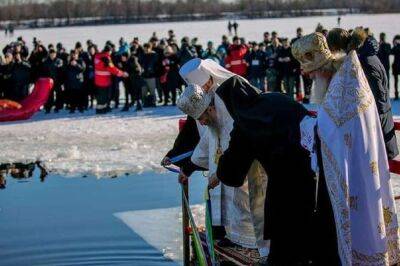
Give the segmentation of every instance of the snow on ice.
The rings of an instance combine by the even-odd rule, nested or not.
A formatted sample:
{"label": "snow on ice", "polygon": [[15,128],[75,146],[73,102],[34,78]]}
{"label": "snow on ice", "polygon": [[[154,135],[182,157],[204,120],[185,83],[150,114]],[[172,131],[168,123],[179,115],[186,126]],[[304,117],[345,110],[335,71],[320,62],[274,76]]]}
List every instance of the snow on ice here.
{"label": "snow on ice", "polygon": [[46,115],[42,112],[35,115],[33,119],[29,121],[6,123],[0,124],[0,134],[2,141],[2,146],[0,156],[0,162],[4,163],[11,162],[28,162],[41,161],[47,170],[68,175],[87,174],[93,174],[99,176],[107,176],[120,175],[126,173],[138,173],[151,170],[161,171],[160,161],[171,146],[178,132],[178,119],[184,116],[176,108],[168,107],[148,109],[143,112],[134,113],[133,111],[126,113],[115,111],[111,114],[103,116],[96,116],[93,111],[83,114],[73,114],[63,113]]}

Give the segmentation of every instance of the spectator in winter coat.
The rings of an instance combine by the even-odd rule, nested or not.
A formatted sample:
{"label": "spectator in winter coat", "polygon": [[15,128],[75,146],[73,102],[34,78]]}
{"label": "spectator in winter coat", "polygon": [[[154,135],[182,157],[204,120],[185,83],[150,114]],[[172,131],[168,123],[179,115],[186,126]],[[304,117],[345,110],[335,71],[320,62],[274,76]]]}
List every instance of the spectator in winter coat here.
{"label": "spectator in winter coat", "polygon": [[90,108],[93,108],[93,102],[95,97],[94,74],[94,57],[97,52],[97,47],[92,44],[88,46],[87,51],[86,53],[82,54],[83,56],[81,58],[85,64],[84,80],[85,102],[85,109],[87,109],[90,105]]}
{"label": "spectator in winter coat", "polygon": [[118,55],[122,55],[124,53],[129,53],[129,50],[130,48],[128,44],[124,39],[124,38],[121,37],[119,41],[119,48],[117,53]]}
{"label": "spectator in winter coat", "polygon": [[233,44],[229,46],[227,57],[226,55],[225,62],[225,68],[234,73],[241,76],[246,77],[247,71],[247,64],[245,58],[246,55],[248,51],[248,47],[244,44],[240,44],[240,40],[236,35],[233,39]]}
{"label": "spectator in winter coat", "polygon": [[77,108],[79,112],[83,112],[86,104],[85,99],[86,94],[84,88],[84,78],[85,64],[83,60],[79,58],[79,50],[72,50],[70,54],[70,61],[66,67],[66,71],[65,88],[69,105],[70,105],[70,113],[74,113]]}
{"label": "spectator in winter coat", "polygon": [[273,38],[275,39],[272,39],[271,43],[266,49],[265,56],[266,54],[266,65],[267,69],[266,73],[267,79],[267,85],[268,91],[273,92],[281,92],[281,88],[282,87],[278,86],[278,81],[280,85],[278,67],[277,56],[277,52],[279,48],[281,45],[278,38]]}
{"label": "spectator in winter coat", "polygon": [[386,34],[382,32],[380,35],[380,39],[379,46],[378,56],[383,66],[385,67],[386,75],[388,79],[389,82],[390,80],[390,61],[391,47],[390,43],[386,42]]}
{"label": "spectator in winter coat", "polygon": [[178,53],[178,57],[181,65],[185,64],[185,63],[194,58],[198,57],[198,55],[195,48],[191,46],[190,46],[188,37],[184,37],[181,41],[181,47]]}
{"label": "spectator in winter coat", "polygon": [[224,65],[225,59],[226,56],[230,45],[228,37],[225,35],[223,35],[222,38],[222,43],[218,46],[217,50],[217,54],[220,59],[221,63],[221,65]]}
{"label": "spectator in winter coat", "polygon": [[20,53],[23,60],[27,60],[27,59],[29,55],[29,50],[25,43],[22,39],[23,38],[19,37],[17,42],[14,48],[14,52],[16,53]]}
{"label": "spectator in winter coat", "polygon": [[271,43],[271,39],[270,34],[267,30],[265,33],[264,31],[263,37],[263,41],[266,47],[268,47]]}
{"label": "spectator in winter coat", "polygon": [[7,52],[5,55],[4,59],[3,64],[0,65],[0,99],[5,98],[9,95],[8,92],[12,90],[12,78],[11,80],[12,75],[13,61],[13,56],[11,52]]}
{"label": "spectator in winter coat", "polygon": [[196,37],[191,40],[191,46],[195,49],[197,56],[201,58],[202,55],[204,51],[201,44],[198,44],[198,38]]}
{"label": "spectator in winter coat", "polygon": [[[302,77],[304,88],[304,94],[303,103],[309,103],[311,92],[312,83],[312,79],[307,75],[303,75],[301,72],[301,66],[299,61],[295,59],[294,58],[293,67],[294,65],[295,85],[297,94],[297,98],[299,101],[302,97],[301,96],[301,85],[300,76]],[[299,27],[296,32],[296,37],[291,40],[290,45],[290,46],[299,39],[303,36],[303,28]]]}
{"label": "spectator in winter coat", "polygon": [[66,66],[68,64],[69,54],[65,51],[67,50],[63,47],[62,43],[57,43],[56,47],[57,51],[57,58],[61,59],[63,61],[63,65]]}
{"label": "spectator in winter coat", "polygon": [[22,100],[29,95],[29,86],[31,82],[31,67],[28,61],[22,59],[21,55],[18,53],[14,53],[14,61],[12,65],[11,84],[10,90],[6,91],[6,98],[18,102]]}
{"label": "spectator in winter coat", "polygon": [[378,52],[378,42],[372,37],[368,37],[361,48],[358,51],[360,62],[366,76],[371,89],[373,93],[378,111],[385,142],[386,150],[389,160],[394,158],[399,154],[395,132],[393,117],[391,109],[391,106],[389,90],[389,83],[387,77],[385,68],[377,56]]}
{"label": "spectator in winter coat", "polygon": [[162,63],[164,59],[164,54],[165,44],[166,44],[164,40],[161,40],[159,43],[157,37],[152,37],[150,40],[151,45],[153,50],[157,55],[157,60],[155,68],[156,86],[158,98],[158,103],[162,103],[163,101],[163,91],[162,86],[160,82],[160,79],[163,73],[163,67]]}
{"label": "spectator in winter coat", "polygon": [[217,52],[214,48],[213,42],[209,41],[207,44],[207,47],[202,54],[201,58],[204,59],[210,59],[218,63],[219,64],[221,64],[221,59],[217,53]]}
{"label": "spectator in winter coat", "polygon": [[171,94],[172,104],[174,107],[176,104],[176,99],[177,91],[183,83],[179,74],[179,70],[180,66],[179,64],[179,60],[175,51],[169,46],[164,50],[165,59],[163,60],[163,64],[166,70],[166,74],[165,78],[166,78],[164,85],[164,93],[165,97],[164,102],[164,106],[168,105],[170,93]]}
{"label": "spectator in winter coat", "polygon": [[143,81],[141,76],[142,70],[137,57],[134,52],[130,54],[130,57],[127,53],[123,53],[121,57],[122,70],[128,73],[129,77],[123,79],[125,90],[125,105],[121,111],[125,112],[130,110],[128,109],[136,103],[136,111],[142,110],[141,99],[141,92]]}
{"label": "spectator in winter coat", "polygon": [[[292,55],[291,48],[287,38],[282,38],[282,46],[278,48],[277,55],[277,59],[280,79],[283,83],[284,88],[286,93],[292,100],[293,98],[295,85],[296,73],[295,63],[296,61]],[[278,86],[279,88],[281,84],[279,82]]]}
{"label": "spectator in winter coat", "polygon": [[248,65],[247,76],[247,78],[252,85],[256,87],[262,91],[265,91],[266,66],[265,53],[259,49],[259,44],[255,43],[253,43],[253,47],[251,51],[246,56],[246,61]]}
{"label": "spectator in winter coat", "polygon": [[158,59],[158,55],[153,51],[151,45],[147,43],[143,45],[144,50],[144,54],[139,57],[139,63],[143,70],[142,76],[144,81],[142,89],[142,99],[144,107],[155,107],[156,105],[155,101],[156,79],[156,72]]}
{"label": "spectator in winter coat", "polygon": [[48,53],[45,47],[39,42],[38,43],[35,47],[35,48],[32,52],[29,58],[29,62],[32,68],[32,74],[33,80],[36,80],[38,76],[41,66],[41,65],[44,60],[48,55]]}
{"label": "spectator in winter coat", "polygon": [[395,93],[395,99],[397,100],[399,97],[398,87],[400,71],[400,35],[396,35],[393,40],[393,46],[391,52],[392,55],[394,55],[394,60],[392,66],[392,72],[394,77]]}
{"label": "spectator in winter coat", "polygon": [[144,82],[142,77],[143,69],[141,65],[139,64],[139,60],[132,51],[128,61],[129,74],[129,78],[132,90],[133,97],[132,100],[132,106],[135,101],[136,103],[136,107],[135,111],[139,111],[142,110],[142,90],[143,84]]}
{"label": "spectator in winter coat", "polygon": [[45,105],[45,109],[46,113],[50,113],[51,108],[55,105],[55,112],[57,112],[61,109],[63,109],[64,101],[64,97],[62,89],[63,80],[63,61],[57,57],[57,52],[53,49],[49,50],[49,55],[44,61],[41,66],[41,70],[39,74],[40,77],[47,77],[53,79],[53,88]]}
{"label": "spectator in winter coat", "polygon": [[94,65],[95,69],[94,74],[94,78],[96,89],[96,98],[97,102],[96,111],[97,114],[102,114],[106,113],[111,110],[107,105],[109,100],[109,92],[111,88],[112,84],[112,76],[126,77],[130,76],[125,72],[123,72],[113,65],[111,58],[111,48],[107,44],[102,53],[95,54]]}

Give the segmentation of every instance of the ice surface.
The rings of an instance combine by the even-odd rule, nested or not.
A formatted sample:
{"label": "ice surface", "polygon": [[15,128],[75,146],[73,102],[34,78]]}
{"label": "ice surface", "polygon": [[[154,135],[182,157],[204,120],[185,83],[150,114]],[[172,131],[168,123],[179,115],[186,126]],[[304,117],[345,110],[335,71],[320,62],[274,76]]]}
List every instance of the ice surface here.
{"label": "ice surface", "polygon": [[1,123],[0,128],[1,148],[0,163],[11,162],[30,162],[40,160],[48,170],[68,175],[87,174],[93,174],[99,176],[105,176],[120,175],[126,173],[137,173],[153,170],[161,172],[160,161],[165,154],[172,145],[178,131],[178,119],[184,116],[176,108],[168,107],[160,107],[136,113],[132,112],[126,113],[115,111],[110,115],[96,116],[93,111],[84,115],[63,113],[46,115],[42,112],[35,115],[32,120],[12,123]]}
{"label": "ice surface", "polygon": [[[182,232],[181,228],[182,216],[181,207],[173,207],[175,208],[158,209],[135,211],[130,211],[117,213],[113,214],[123,222],[136,233],[142,237],[146,242],[158,250],[163,253],[164,257],[182,263],[182,253],[183,249],[182,244]],[[200,204],[191,206],[192,213],[194,217],[197,226],[204,225],[204,220],[205,206]],[[162,221],[162,225],[160,228],[160,221]]]}
{"label": "ice surface", "polygon": [[[108,25],[56,28],[16,30],[15,36],[23,36],[30,46],[33,36],[41,40],[46,44],[50,42],[55,44],[60,41],[66,46],[68,50],[73,48],[76,41],[85,42],[88,38],[102,46],[108,39],[116,43],[121,36],[130,41],[135,36],[139,37],[142,42],[148,41],[153,32],[156,32],[159,37],[166,37],[168,29],[174,29],[178,41],[184,36],[195,37],[199,37],[199,41],[204,45],[210,40],[219,43],[223,34],[227,34],[227,21],[223,20],[216,21],[194,21],[142,24]],[[239,26],[238,34],[250,41],[262,41],[263,31],[277,31],[281,36],[285,36],[290,38],[295,37],[297,27],[302,27],[306,33],[313,32],[319,22],[328,29],[337,26],[337,16],[311,16],[307,17],[238,20]],[[389,42],[398,31],[398,27],[393,27],[400,24],[400,14],[386,14],[368,15],[358,14],[356,15],[348,15],[342,16],[341,23],[341,27],[348,29],[358,26],[368,27],[378,36],[381,31],[385,31]],[[0,46],[11,40],[9,37],[0,39]]]}

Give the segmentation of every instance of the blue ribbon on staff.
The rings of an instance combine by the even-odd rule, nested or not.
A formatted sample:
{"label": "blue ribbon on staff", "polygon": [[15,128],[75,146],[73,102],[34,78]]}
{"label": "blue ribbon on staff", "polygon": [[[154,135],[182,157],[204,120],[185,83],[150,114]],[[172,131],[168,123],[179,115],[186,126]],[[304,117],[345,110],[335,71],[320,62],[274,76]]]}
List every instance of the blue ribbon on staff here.
{"label": "blue ribbon on staff", "polygon": [[[173,164],[189,157],[192,156],[193,152],[194,151],[191,151],[184,153],[180,155],[170,158],[170,162]],[[180,169],[169,166],[164,165],[163,167],[168,170],[175,173],[180,173]]]}
{"label": "blue ribbon on staff", "polygon": [[193,152],[194,151],[190,151],[174,157],[170,159],[171,163],[173,164],[182,160],[191,156],[192,156]]}

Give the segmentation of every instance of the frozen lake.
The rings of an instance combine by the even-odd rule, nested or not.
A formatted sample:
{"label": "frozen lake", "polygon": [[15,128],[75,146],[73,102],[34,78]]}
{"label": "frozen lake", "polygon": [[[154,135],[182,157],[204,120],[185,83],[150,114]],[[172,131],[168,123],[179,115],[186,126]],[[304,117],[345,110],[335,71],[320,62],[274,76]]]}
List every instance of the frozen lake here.
{"label": "frozen lake", "polygon": [[[198,37],[203,45],[209,40],[219,43],[223,34],[227,34],[227,21],[221,20],[216,21],[183,22],[156,23],[148,24],[138,24],[91,26],[56,28],[17,30],[15,36],[23,36],[30,45],[33,37],[36,37],[44,42],[45,44],[61,42],[70,50],[77,41],[85,42],[88,38],[101,46],[109,39],[116,43],[121,36],[129,40],[136,36],[142,41],[147,41],[154,31],[160,37],[166,37],[168,29],[173,29],[179,41],[183,36]],[[327,16],[321,17],[317,16],[315,17],[281,18],[271,19],[239,20],[239,35],[250,41],[261,41],[263,32],[268,31],[276,31],[282,36],[290,37],[295,37],[295,32],[297,27],[302,27],[306,33],[311,33],[316,27],[319,22],[325,27],[329,29],[337,26],[337,16]],[[390,42],[394,35],[400,33],[399,28],[393,25],[400,25],[400,14],[389,14],[367,15],[358,14],[342,16],[341,27],[350,29],[359,26],[369,27],[377,37],[380,32],[386,32]],[[0,45],[3,45],[11,40],[11,38],[1,38]]]}

